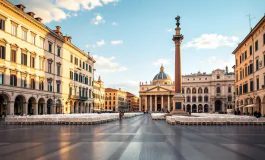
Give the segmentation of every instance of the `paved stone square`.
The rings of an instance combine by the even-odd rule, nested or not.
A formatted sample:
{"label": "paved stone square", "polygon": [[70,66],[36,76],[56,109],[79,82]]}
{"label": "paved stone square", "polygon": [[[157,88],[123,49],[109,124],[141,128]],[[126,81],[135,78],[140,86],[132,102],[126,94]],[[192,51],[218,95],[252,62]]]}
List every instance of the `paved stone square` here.
{"label": "paved stone square", "polygon": [[118,121],[114,121],[106,124],[90,125],[4,125],[0,125],[0,159],[6,159],[10,160],[21,159],[25,160],[30,159],[44,160],[45,159],[72,159],[77,160],[81,159],[106,160],[108,159],[113,160],[135,160],[139,159],[146,160],[185,160],[212,160],[231,160],[235,159],[239,160],[264,159],[265,155],[265,126],[195,126],[197,125],[189,126],[169,125],[164,121],[152,121],[150,115],[144,115]]}

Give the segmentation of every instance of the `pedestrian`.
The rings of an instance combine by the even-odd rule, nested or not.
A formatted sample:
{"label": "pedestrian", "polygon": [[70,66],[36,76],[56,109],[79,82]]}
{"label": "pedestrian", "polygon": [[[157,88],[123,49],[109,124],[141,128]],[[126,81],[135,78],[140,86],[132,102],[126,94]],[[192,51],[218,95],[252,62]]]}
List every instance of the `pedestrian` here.
{"label": "pedestrian", "polygon": [[123,112],[119,111],[119,115],[120,121],[122,118],[122,113]]}

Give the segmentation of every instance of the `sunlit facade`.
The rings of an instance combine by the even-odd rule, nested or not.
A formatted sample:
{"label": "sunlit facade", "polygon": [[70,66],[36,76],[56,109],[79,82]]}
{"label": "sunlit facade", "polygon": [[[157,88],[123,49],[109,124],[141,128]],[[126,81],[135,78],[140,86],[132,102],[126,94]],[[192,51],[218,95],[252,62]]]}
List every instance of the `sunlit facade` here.
{"label": "sunlit facade", "polygon": [[102,81],[100,75],[97,81],[94,80],[93,82],[94,94],[93,98],[94,96],[94,102],[93,109],[94,111],[101,110],[105,110],[105,93],[104,82]]}
{"label": "sunlit facade", "polygon": [[237,47],[233,52],[235,56],[235,64],[234,68],[235,72],[236,102],[236,108],[240,110],[244,113],[252,113],[255,111],[260,111],[263,117],[265,114],[265,15],[258,23],[244,39]]}
{"label": "sunlit facade", "polygon": [[127,92],[127,104],[128,110],[134,112],[138,112],[139,110],[139,98],[133,94],[129,92]]}
{"label": "sunlit facade", "polygon": [[127,105],[127,101],[126,96],[127,98],[127,93],[123,91],[119,88],[117,91],[117,89],[109,88],[105,88],[105,110],[108,111],[114,111],[116,112],[120,110],[128,110]]}
{"label": "sunlit facade", "polygon": [[[234,108],[234,73],[228,72],[228,68],[226,66],[226,70],[217,69],[213,71],[209,74],[199,72],[194,74],[186,75],[182,75],[182,92],[185,98],[185,101],[182,109],[186,111],[197,112],[232,112]],[[146,82],[140,82],[139,89],[139,111],[172,111],[173,105],[172,99],[175,93],[174,90],[174,83],[171,79],[169,75],[165,73],[163,65],[161,66],[160,71],[153,79],[149,84]]]}
{"label": "sunlit facade", "polygon": [[56,26],[55,30],[50,29],[42,23],[40,17],[35,18],[33,12],[24,13],[25,5],[14,5],[8,1],[1,1],[0,6],[0,45],[1,49],[0,54],[0,114],[12,114],[19,115],[24,114],[28,115],[31,114],[38,115],[36,114],[82,113],[89,112],[93,107],[93,88],[92,84],[93,76],[94,59],[71,43],[72,37],[63,35],[60,26]]}

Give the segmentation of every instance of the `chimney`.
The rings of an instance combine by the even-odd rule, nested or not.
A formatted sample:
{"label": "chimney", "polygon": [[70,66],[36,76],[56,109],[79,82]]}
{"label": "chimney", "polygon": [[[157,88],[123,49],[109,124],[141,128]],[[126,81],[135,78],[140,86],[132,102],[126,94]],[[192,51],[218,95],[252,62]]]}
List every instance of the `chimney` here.
{"label": "chimney", "polygon": [[68,40],[71,44],[71,41],[72,37],[70,36],[68,38]]}
{"label": "chimney", "polygon": [[38,17],[36,18],[35,19],[41,23],[42,19],[43,18]]}
{"label": "chimney", "polygon": [[57,34],[62,36],[62,34],[60,30],[62,28],[60,26],[56,26],[56,30],[54,30],[55,34],[56,32]]}
{"label": "chimney", "polygon": [[228,66],[226,66],[226,73],[228,73]]}
{"label": "chimney", "polygon": [[24,12],[25,7],[26,8],[23,4],[20,4],[15,6],[20,9],[20,10]]}
{"label": "chimney", "polygon": [[35,14],[34,12],[28,12],[27,14],[34,18]]}
{"label": "chimney", "polygon": [[87,56],[90,56],[90,52],[86,53],[89,55]]}

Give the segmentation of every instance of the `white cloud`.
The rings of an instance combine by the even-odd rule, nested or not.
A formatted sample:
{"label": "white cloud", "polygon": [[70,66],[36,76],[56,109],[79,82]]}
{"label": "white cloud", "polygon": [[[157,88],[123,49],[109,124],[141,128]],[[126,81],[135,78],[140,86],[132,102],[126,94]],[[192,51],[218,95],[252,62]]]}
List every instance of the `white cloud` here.
{"label": "white cloud", "polygon": [[95,18],[93,18],[91,22],[92,22],[92,24],[98,25],[100,23],[105,23],[105,21],[102,16],[101,17],[98,13]]}
{"label": "white cloud", "polygon": [[110,42],[114,45],[118,45],[123,43],[123,41],[121,40],[115,40],[117,41],[112,41]]}
{"label": "white cloud", "polygon": [[233,36],[226,36],[218,34],[204,34],[199,37],[200,38],[195,38],[191,41],[184,45],[183,48],[188,48],[205,49],[215,49],[219,47],[228,46],[226,47],[231,47],[235,46],[236,43],[239,39],[237,37]]}
{"label": "white cloud", "polygon": [[100,40],[102,41],[97,42],[97,46],[101,46],[105,44],[105,41],[104,40]]}
{"label": "white cloud", "polygon": [[167,59],[157,59],[157,60],[153,62],[154,67],[155,66],[159,66],[163,64],[164,65],[170,64],[171,62],[171,60]]}
{"label": "white cloud", "polygon": [[232,68],[234,64],[234,58],[231,54],[231,56],[227,57],[223,59],[224,58],[219,58],[214,56],[210,57],[204,61],[201,62],[201,65],[207,65],[208,70],[205,71],[210,72],[215,69],[225,69],[226,66],[228,66],[229,73],[230,72],[234,72]]}
{"label": "white cloud", "polygon": [[119,24],[115,22],[112,22],[113,27],[114,26],[117,26]]}
{"label": "white cloud", "polygon": [[175,29],[168,29],[167,32],[171,32]]}
{"label": "white cloud", "polygon": [[107,87],[109,87],[117,89],[121,88],[122,91],[126,91],[136,95],[137,96],[139,95],[138,90],[139,92],[139,83],[141,82],[137,81],[129,80],[124,80],[126,81],[121,81],[121,82],[108,85]]}
{"label": "white cloud", "polygon": [[[43,23],[48,23],[54,21],[60,21],[65,19],[68,17],[75,16],[79,15],[76,12],[82,10],[91,10],[97,7],[101,7],[109,3],[113,3],[114,4],[120,1],[118,0],[10,0],[12,3],[17,4],[24,4],[27,8],[26,7],[26,12],[27,12],[31,11],[35,13],[37,17],[41,17],[43,19]],[[75,13],[70,14],[66,14],[70,11]]]}
{"label": "white cloud", "polygon": [[96,70],[100,72],[114,72],[123,71],[127,70],[127,67],[126,67],[114,62],[114,61],[116,58],[114,56],[110,57],[106,57],[95,55],[93,57],[96,61],[95,66]]}

